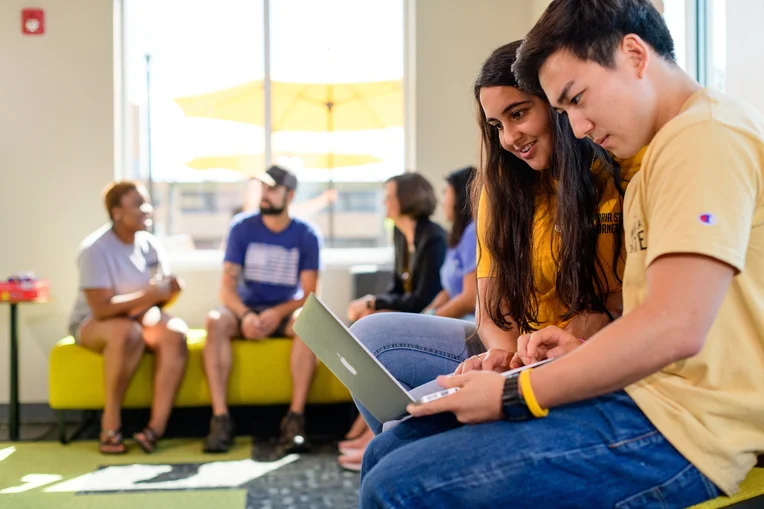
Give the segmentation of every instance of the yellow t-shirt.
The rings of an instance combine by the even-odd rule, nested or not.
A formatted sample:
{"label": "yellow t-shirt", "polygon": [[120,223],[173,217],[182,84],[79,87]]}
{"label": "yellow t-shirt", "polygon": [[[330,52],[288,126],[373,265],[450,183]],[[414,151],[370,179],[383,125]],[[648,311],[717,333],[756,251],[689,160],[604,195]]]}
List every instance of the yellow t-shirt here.
{"label": "yellow t-shirt", "polygon": [[666,124],[649,144],[640,173],[631,183],[624,203],[627,256],[623,292],[625,314],[642,304],[646,294],[645,270],[656,258],[669,253],[698,253],[725,262],[740,272],[734,277],[699,355],[672,365],[626,389],[656,428],[692,463],[723,491],[732,495],[756,461],[756,453],[764,451],[764,227],[764,117],[753,108],[714,91],[699,90],[685,103],[679,115]]}
{"label": "yellow t-shirt", "polygon": [[[532,267],[535,287],[538,295],[538,313],[539,327],[551,325],[564,326],[562,318],[565,311],[558,301],[556,292],[557,268],[553,255],[552,236],[555,228],[550,223],[554,214],[555,200],[542,200],[537,200],[533,230],[533,251]],[[600,218],[600,234],[598,240],[598,254],[608,280],[608,286],[611,291],[620,291],[620,285],[613,276],[612,266],[614,250],[613,237],[616,225],[622,221],[621,200],[613,179],[597,164],[591,169],[598,178],[605,179],[606,184],[600,200],[598,211]],[[492,254],[484,248],[487,229],[494,220],[488,218],[487,199],[483,191],[479,202],[477,224],[478,239],[477,256],[478,261],[477,272],[478,279],[492,277]],[[622,189],[626,189],[628,183],[639,170],[644,150],[630,159],[618,160],[621,167]],[[619,274],[623,274],[623,268],[619,266]]]}

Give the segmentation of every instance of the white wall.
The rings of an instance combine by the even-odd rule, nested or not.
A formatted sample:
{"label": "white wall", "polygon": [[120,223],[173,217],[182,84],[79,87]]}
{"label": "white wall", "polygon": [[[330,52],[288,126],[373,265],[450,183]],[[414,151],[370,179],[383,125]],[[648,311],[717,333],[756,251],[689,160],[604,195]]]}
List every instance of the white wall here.
{"label": "white wall", "polygon": [[529,0],[482,0],[476,3],[465,0],[415,0],[415,36],[413,52],[415,61],[415,132],[416,140],[414,169],[424,174],[439,190],[444,186],[443,177],[450,172],[464,166],[477,164],[479,160],[479,135],[476,122],[476,106],[473,93],[473,85],[481,65],[495,48],[523,37],[531,25],[531,9]]}
{"label": "white wall", "polygon": [[[0,234],[4,247],[0,253],[0,279],[17,270],[32,270],[52,281],[53,302],[42,305],[23,305],[20,311],[21,361],[20,392],[22,403],[47,401],[48,354],[54,343],[66,333],[67,318],[75,295],[76,281],[74,257],[79,240],[102,223],[105,215],[100,202],[100,191],[113,177],[114,146],[113,71],[113,20],[111,0],[36,0],[33,6],[45,9],[47,33],[39,38],[20,35],[20,12],[31,3],[20,0],[1,0],[0,5],[0,62],[4,71],[0,84],[0,111],[4,112],[0,130],[0,218]],[[460,166],[476,163],[478,147],[472,83],[481,64],[495,47],[523,36],[531,24],[533,3],[523,0],[410,0],[413,23],[410,42],[416,76],[410,115],[414,122],[414,166],[440,187],[444,175]],[[204,264],[177,263],[178,272],[187,282],[189,289],[173,310],[193,326],[199,326],[205,311],[214,303],[220,266]],[[322,284],[323,294],[334,309],[341,310],[350,296],[350,280],[344,261],[337,259],[329,263]],[[0,306],[0,404],[8,401],[8,328],[7,307]]]}
{"label": "white wall", "polygon": [[764,68],[761,64],[761,58],[751,58],[749,51],[754,50],[758,52],[764,45],[764,33],[761,29],[761,21],[764,17],[764,3],[760,0],[737,0],[726,2],[726,68],[726,93],[749,102],[764,113],[764,98],[762,94],[762,86],[764,82]]}
{"label": "white wall", "polygon": [[532,5],[531,22],[534,23],[541,15],[547,7],[551,2],[551,0],[532,0]]}
{"label": "white wall", "polygon": [[[54,301],[43,305],[22,305],[20,309],[20,395],[23,402],[40,402],[47,400],[47,359],[51,346],[65,334],[67,318],[75,292],[74,252],[80,240],[104,220],[99,193],[113,175],[113,107],[112,6],[109,0],[37,0],[33,3],[23,0],[3,0],[0,4],[0,64],[3,76],[0,80],[0,193],[0,236],[3,248],[0,252],[0,279],[18,270],[31,270],[52,280]],[[0,402],[8,400],[8,307],[3,303],[0,307]],[[47,32],[44,36],[21,36],[21,10],[31,6],[45,9]]]}

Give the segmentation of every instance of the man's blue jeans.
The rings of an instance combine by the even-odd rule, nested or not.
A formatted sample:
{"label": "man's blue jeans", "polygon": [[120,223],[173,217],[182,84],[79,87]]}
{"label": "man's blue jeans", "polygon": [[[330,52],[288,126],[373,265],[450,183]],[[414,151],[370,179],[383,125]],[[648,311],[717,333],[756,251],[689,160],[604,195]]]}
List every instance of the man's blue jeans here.
{"label": "man's blue jeans", "polygon": [[[549,508],[684,508],[718,496],[720,491],[674,448],[647,419],[625,392],[621,391],[597,399],[553,409],[546,418],[519,423],[500,421],[478,425],[460,425],[451,414],[408,420],[377,436],[368,447],[364,456],[360,502],[361,508],[404,507],[413,509],[429,507],[489,508],[502,507],[544,509]],[[354,326],[353,331],[394,375],[405,385],[411,387],[427,382],[439,374],[451,372],[466,355],[465,333],[471,333],[470,324],[434,317],[386,313],[368,317]]]}

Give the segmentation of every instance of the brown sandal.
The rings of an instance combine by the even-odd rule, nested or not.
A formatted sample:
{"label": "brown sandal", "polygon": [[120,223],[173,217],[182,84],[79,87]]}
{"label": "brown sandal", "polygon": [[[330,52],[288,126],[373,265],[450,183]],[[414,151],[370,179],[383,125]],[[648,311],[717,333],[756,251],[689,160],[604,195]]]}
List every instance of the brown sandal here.
{"label": "brown sandal", "polygon": [[102,454],[123,454],[126,452],[126,448],[123,442],[123,438],[119,430],[103,430],[101,434],[99,449]]}
{"label": "brown sandal", "polygon": [[142,432],[134,433],[133,438],[145,453],[152,453],[155,449],[159,438],[155,431],[149,427],[145,427]]}

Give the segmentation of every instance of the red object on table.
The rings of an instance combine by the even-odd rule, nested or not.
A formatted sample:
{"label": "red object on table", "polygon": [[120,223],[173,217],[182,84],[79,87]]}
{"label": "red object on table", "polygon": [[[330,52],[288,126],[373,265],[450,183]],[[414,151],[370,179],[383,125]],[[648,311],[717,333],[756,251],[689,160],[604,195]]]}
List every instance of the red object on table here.
{"label": "red object on table", "polygon": [[41,9],[22,9],[22,33],[26,35],[43,35],[45,32],[45,20],[44,11]]}
{"label": "red object on table", "polygon": [[48,299],[49,295],[49,280],[35,280],[33,281],[9,282],[0,282],[0,302],[16,302],[43,301]]}

